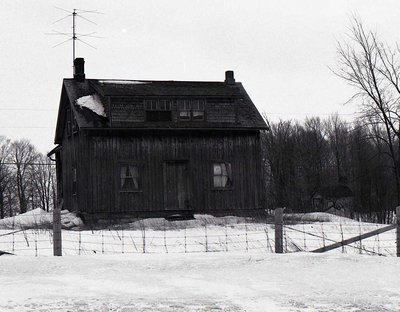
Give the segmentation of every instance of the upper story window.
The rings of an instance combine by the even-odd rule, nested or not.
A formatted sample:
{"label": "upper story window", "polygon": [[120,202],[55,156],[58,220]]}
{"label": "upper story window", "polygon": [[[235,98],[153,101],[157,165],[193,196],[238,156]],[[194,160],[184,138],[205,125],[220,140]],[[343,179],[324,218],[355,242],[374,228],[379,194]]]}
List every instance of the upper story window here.
{"label": "upper story window", "polygon": [[186,99],[182,100],[178,100],[179,119],[183,121],[195,120],[204,120],[204,109],[205,105],[204,100],[198,99]]}
{"label": "upper story window", "polygon": [[213,186],[214,188],[223,189],[227,189],[231,187],[232,185],[232,180],[231,163],[227,162],[216,162],[214,163],[213,164]]}
{"label": "upper story window", "polygon": [[172,119],[172,111],[171,107],[172,105],[170,100],[155,99],[151,99],[149,100],[145,100],[146,121],[171,121]]}
{"label": "upper story window", "polygon": [[72,120],[72,130],[73,134],[76,134],[77,133],[79,129],[78,124],[76,120],[77,119],[73,117]]}

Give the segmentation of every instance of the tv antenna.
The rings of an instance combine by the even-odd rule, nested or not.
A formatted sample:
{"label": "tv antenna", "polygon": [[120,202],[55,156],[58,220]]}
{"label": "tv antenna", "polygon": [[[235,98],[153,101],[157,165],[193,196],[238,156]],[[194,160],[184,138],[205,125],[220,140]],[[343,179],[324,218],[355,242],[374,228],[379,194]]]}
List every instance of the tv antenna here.
{"label": "tv antenna", "polygon": [[79,18],[88,22],[92,24],[97,25],[96,23],[87,18],[81,15],[86,14],[105,14],[96,10],[86,10],[74,9],[71,11],[58,7],[54,7],[69,14],[53,22],[52,25],[53,25],[68,18],[72,17],[72,32],[61,32],[56,30],[52,30],[52,32],[45,34],[50,35],[57,35],[70,37],[68,39],[57,44],[52,48],[54,48],[70,41],[72,41],[72,57],[74,62],[76,55],[76,40],[94,49],[97,48],[82,39],[82,37],[99,38],[104,38],[94,35],[98,32],[93,32],[84,34],[80,34],[76,32],[76,19]]}

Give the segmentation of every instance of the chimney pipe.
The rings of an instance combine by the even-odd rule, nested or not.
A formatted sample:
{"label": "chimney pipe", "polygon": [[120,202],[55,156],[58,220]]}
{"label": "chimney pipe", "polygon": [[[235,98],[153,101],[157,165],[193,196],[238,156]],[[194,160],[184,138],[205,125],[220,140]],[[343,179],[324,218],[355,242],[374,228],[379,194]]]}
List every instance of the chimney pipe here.
{"label": "chimney pipe", "polygon": [[235,83],[234,72],[230,70],[229,70],[225,72],[225,83],[229,85],[234,85]]}
{"label": "chimney pipe", "polygon": [[79,82],[83,82],[85,81],[85,77],[84,64],[85,63],[84,58],[76,58],[74,61],[74,79]]}

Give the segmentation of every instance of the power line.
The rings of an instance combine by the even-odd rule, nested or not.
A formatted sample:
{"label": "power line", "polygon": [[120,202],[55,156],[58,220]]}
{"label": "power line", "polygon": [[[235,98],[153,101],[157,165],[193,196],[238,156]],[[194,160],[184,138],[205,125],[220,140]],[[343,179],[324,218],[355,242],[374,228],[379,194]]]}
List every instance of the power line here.
{"label": "power line", "polygon": [[56,164],[52,163],[44,163],[28,162],[23,162],[19,163],[15,162],[0,162],[0,166],[3,165],[22,165],[43,166],[53,166]]}
{"label": "power line", "polygon": [[57,111],[57,109],[48,109],[32,108],[0,108],[0,111]]}
{"label": "power line", "polygon": [[275,113],[264,112],[268,115],[281,115],[286,116],[297,115],[304,116],[313,115],[318,116],[320,115],[325,116],[336,115],[336,114],[340,116],[348,116],[357,115],[357,113],[317,113],[319,114],[304,112],[306,113]]}
{"label": "power line", "polygon": [[10,127],[4,126],[0,126],[0,129],[53,129],[56,127],[46,126],[8,126]]}

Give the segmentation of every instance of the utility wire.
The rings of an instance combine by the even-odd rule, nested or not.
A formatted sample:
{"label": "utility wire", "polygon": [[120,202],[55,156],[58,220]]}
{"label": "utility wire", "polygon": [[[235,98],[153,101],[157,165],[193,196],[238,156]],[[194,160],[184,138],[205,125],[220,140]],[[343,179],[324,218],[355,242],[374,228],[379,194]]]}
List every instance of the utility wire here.
{"label": "utility wire", "polygon": [[49,165],[53,166],[56,164],[52,163],[43,163],[27,162],[23,162],[19,163],[13,162],[0,162],[0,166],[5,165],[40,165],[47,166]]}

